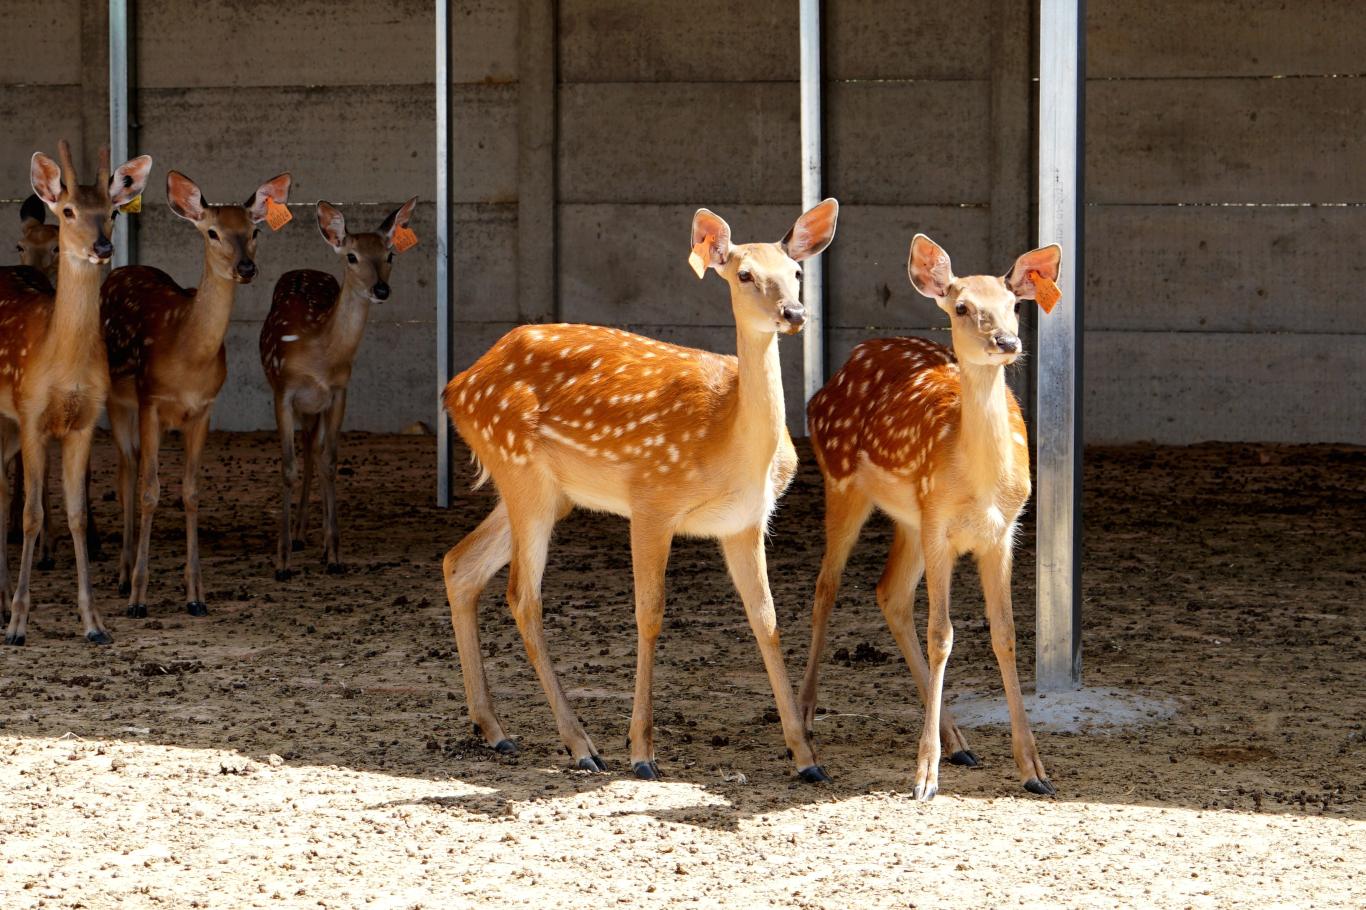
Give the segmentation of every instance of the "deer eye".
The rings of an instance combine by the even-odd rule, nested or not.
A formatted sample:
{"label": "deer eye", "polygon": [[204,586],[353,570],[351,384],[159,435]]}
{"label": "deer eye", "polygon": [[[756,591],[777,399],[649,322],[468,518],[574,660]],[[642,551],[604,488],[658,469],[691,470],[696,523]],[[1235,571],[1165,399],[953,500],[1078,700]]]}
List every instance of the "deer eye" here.
{"label": "deer eye", "polygon": [[261,229],[257,228],[253,230],[253,239],[258,238],[260,234],[260,230]]}
{"label": "deer eye", "polygon": [[968,310],[967,306],[963,303],[956,303],[955,311],[957,315],[962,316],[967,314]]}
{"label": "deer eye", "polygon": [[1021,303],[1018,299],[1014,305],[1014,313],[1019,314],[1021,310]]}
{"label": "deer eye", "polygon": [[208,239],[214,240],[218,240],[219,236],[215,229],[210,228],[207,232]]}
{"label": "deer eye", "polygon": [[347,259],[348,263],[353,264],[357,264],[358,260],[357,256],[353,253],[347,253]]}
{"label": "deer eye", "polygon": [[796,273],[796,280],[801,281],[803,274],[802,270],[798,269]]}
{"label": "deer eye", "polygon": [[25,252],[24,251],[24,248],[22,244],[17,244],[16,246],[16,250],[21,253]]}
{"label": "deer eye", "polygon": [[391,264],[394,260],[394,255],[391,251],[387,256],[387,262]]}
{"label": "deer eye", "polygon": [[74,213],[73,208],[67,207],[63,209],[63,214],[66,218],[70,219],[74,219]]}
{"label": "deer eye", "polygon": [[741,283],[753,283],[753,276],[751,272],[747,270],[742,270],[738,272],[738,278]]}

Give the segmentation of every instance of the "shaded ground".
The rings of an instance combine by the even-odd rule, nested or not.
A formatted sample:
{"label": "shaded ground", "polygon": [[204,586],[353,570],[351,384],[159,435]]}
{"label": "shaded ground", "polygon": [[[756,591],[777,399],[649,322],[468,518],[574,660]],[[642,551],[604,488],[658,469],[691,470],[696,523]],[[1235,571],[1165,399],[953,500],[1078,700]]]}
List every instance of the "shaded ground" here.
{"label": "shaded ground", "polygon": [[[1175,718],[1143,729],[1038,736],[1059,799],[1041,801],[1018,788],[1006,730],[969,731],[985,769],[944,768],[939,798],[925,806],[909,800],[919,714],[911,683],[871,597],[890,535],[871,524],[847,572],[824,683],[817,749],[837,781],[819,788],[794,783],[757,653],[714,543],[680,540],[670,566],[671,597],[655,680],[662,785],[631,779],[624,746],[635,660],[625,522],[577,514],[560,526],[547,579],[547,633],[570,694],[613,769],[607,776],[569,772],[496,582],[484,599],[483,626],[493,688],[521,756],[497,758],[470,737],[439,573],[439,558],[491,505],[487,493],[465,494],[449,513],[432,508],[433,445],[429,438],[349,436],[342,447],[343,577],[322,574],[317,545],[299,555],[303,575],[282,585],[271,578],[278,456],[268,436],[217,436],[209,442],[201,531],[211,616],[196,620],[183,614],[177,444],[163,458],[165,500],[155,531],[149,620],[124,619],[116,588],[109,440],[96,449],[96,511],[111,558],[96,565],[99,602],[117,640],[108,649],[86,646],[75,614],[69,545],[60,547],[57,570],[37,576],[28,647],[0,650],[0,777],[8,787],[0,819],[0,907],[239,907],[678,906],[1168,906],[1177,907],[1360,906],[1365,856],[1366,591],[1366,451],[1331,447],[1133,447],[1087,451],[1086,681],[1178,701]],[[819,480],[808,452],[774,526],[769,558],[791,674],[800,672],[821,535]],[[959,694],[1000,691],[975,579],[960,570],[953,598],[957,640],[948,685]],[[1033,537],[1024,538],[1014,581],[1026,686],[1032,674]]]}

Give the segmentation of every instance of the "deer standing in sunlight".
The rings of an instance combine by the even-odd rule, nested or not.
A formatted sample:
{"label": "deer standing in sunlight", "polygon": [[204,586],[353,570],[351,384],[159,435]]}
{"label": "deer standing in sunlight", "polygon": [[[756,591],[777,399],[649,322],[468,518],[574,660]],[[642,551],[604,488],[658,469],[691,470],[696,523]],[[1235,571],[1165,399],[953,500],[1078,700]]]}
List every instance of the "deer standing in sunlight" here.
{"label": "deer standing in sunlight", "polygon": [[[846,561],[873,507],[882,510],[894,521],[894,542],[876,593],[879,606],[909,666],[926,708],[914,790],[917,799],[928,800],[937,792],[941,741],[952,750],[951,762],[973,766],[979,763],[942,701],[945,670],[953,638],[949,612],[951,574],[957,556],[970,552],[976,557],[986,602],[993,649],[1003,678],[1011,720],[1014,757],[1025,789],[1037,794],[1053,795],[1028,722],[1017,676],[1010,580],[1016,521],[1031,492],[1026,430],[1017,401],[1005,383],[1004,368],[1022,355],[1017,316],[1022,300],[1035,299],[1039,284],[1056,282],[1062,250],[1055,244],[1021,255],[1007,276],[955,277],[947,252],[920,233],[912,241],[908,266],[912,286],[938,304],[951,318],[953,350],[917,337],[865,341],[808,405],[811,442],[824,479],[826,502],[826,546],[816,587],[811,651],[799,700],[808,730],[815,717],[818,671],[829,619]],[[924,573],[928,600],[928,666],[917,639],[913,614],[914,591]]]}
{"label": "deer standing in sunlight", "polygon": [[[112,255],[113,211],[141,193],[152,165],[151,157],[141,156],[124,163],[111,173],[108,149],[102,149],[95,184],[80,185],[67,142],[59,144],[60,166],[42,153],[33,154],[30,177],[35,192],[56,217],[60,226],[57,289],[35,270],[25,267],[0,269],[0,462],[0,474],[19,445],[25,469],[24,537],[19,574],[5,638],[7,644],[24,645],[31,603],[30,584],[35,545],[44,521],[42,494],[47,463],[47,441],[53,437],[62,440],[62,477],[68,523],[72,535],[78,583],[78,607],[88,642],[106,644],[112,640],[93,602],[86,545],[86,478],[94,427],[109,389],[107,358],[100,330],[99,287],[102,266]],[[8,567],[4,547],[0,547],[0,607],[9,596]],[[6,485],[0,483],[0,499],[6,496]],[[0,514],[5,514],[7,504],[0,501]]]}
{"label": "deer standing in sunlight", "polygon": [[654,654],[663,619],[666,566],[673,538],[678,534],[717,538],[755,634],[775,698],[787,746],[804,781],[827,780],[805,732],[782,657],[765,562],[764,534],[773,509],[795,473],[796,455],[786,429],[777,335],[799,333],[806,317],[799,300],[800,262],[823,251],[834,236],[838,205],[830,198],[802,215],[781,243],[732,244],[730,226],[705,208],[695,214],[692,227],[694,266],[700,278],[712,268],[729,284],[739,356],[727,357],[664,343],[616,329],[582,325],[538,325],[515,328],[445,388],[443,404],[481,467],[480,483],[491,476],[501,500],[481,524],[446,555],[443,568],[470,714],[486,741],[501,753],[515,752],[493,708],[481,659],[476,614],[478,596],[493,575],[511,561],[507,598],[531,661],[554,713],[561,738],[579,769],[605,771],[603,761],[567,701],[547,649],[542,624],[541,582],[553,526],[576,505],[629,517],[638,635],[637,673],[629,737],[632,768],[640,779],[659,778],[653,742],[652,685]]}
{"label": "deer standing in sunlight", "polygon": [[[21,265],[32,267],[43,273],[55,289],[59,259],[59,227],[46,223],[46,206],[36,193],[25,198],[20,210],[21,232],[16,245]],[[34,567],[44,570],[52,568],[55,564],[53,557],[54,540],[51,511],[48,507],[48,491],[46,481],[41,494],[45,519],[39,535],[38,552]],[[15,469],[13,492],[9,513],[9,529],[12,536],[22,540],[22,514],[24,505],[22,460],[17,460]],[[87,545],[89,558],[99,559],[100,542],[90,510],[88,480],[86,497],[87,517]]]}
{"label": "deer standing in sunlight", "polygon": [[[370,304],[386,302],[391,291],[388,282],[395,253],[395,235],[407,229],[418,197],[414,197],[390,214],[374,233],[349,234],[341,211],[323,200],[317,204],[317,220],[323,238],[344,262],[344,279],[340,286],[333,276],[316,270],[289,271],[276,282],[271,309],[260,332],[259,349],[264,372],[271,386],[282,453],[283,498],[276,562],[276,580],[290,578],[290,553],[296,541],[301,548],[305,533],[311,475],[316,467],[323,498],[324,516],[324,554],[328,572],[341,571],[335,489],[337,454],[353,363],[367,323]],[[303,436],[304,468],[296,527],[291,527],[291,505],[299,480],[294,434],[299,417]]]}
{"label": "deer standing in sunlight", "polygon": [[[198,474],[214,401],[226,378],[225,338],[237,288],[252,281],[257,273],[254,257],[259,228],[270,203],[285,205],[291,180],[287,172],[263,183],[243,205],[209,205],[195,182],[173,170],[167,177],[167,198],[172,212],[194,225],[203,239],[204,265],[198,289],[183,289],[166,272],[144,265],[115,269],[103,285],[101,309],[112,385],[108,402],[110,425],[118,456],[117,485],[123,512],[123,536],[119,569],[120,591],[129,595],[128,617],[145,617],[151,524],[159,497],[158,456],[163,430],[179,428],[183,434],[185,457],[182,497],[186,524],[187,556],[185,570],[187,612],[198,617],[207,614],[199,557],[197,522],[199,502]],[[133,561],[134,515],[140,503],[136,557]]]}

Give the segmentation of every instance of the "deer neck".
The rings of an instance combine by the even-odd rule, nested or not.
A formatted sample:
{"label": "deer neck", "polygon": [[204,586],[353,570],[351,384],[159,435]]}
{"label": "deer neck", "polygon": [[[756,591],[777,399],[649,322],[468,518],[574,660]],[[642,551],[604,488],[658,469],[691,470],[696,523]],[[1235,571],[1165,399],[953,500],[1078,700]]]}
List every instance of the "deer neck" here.
{"label": "deer neck", "polygon": [[217,274],[207,259],[188,318],[182,326],[177,346],[181,356],[188,362],[202,362],[218,356],[226,335],[237,288],[237,282]]}
{"label": "deer neck", "polygon": [[53,313],[47,337],[48,350],[54,362],[75,365],[101,362],[103,358],[103,338],[100,320],[99,291],[102,268],[80,257],[63,253],[59,256],[58,274]]}
{"label": "deer neck", "polygon": [[772,332],[754,332],[737,326],[738,383],[736,392],[737,396],[731,440],[733,457],[750,466],[768,469],[785,427],[785,405],[781,377],[777,335]]}
{"label": "deer neck", "polygon": [[351,359],[359,345],[368,317],[370,298],[368,290],[348,273],[339,291],[337,302],[328,318],[324,333],[326,349],[347,360]]}
{"label": "deer neck", "polygon": [[960,362],[961,392],[958,446],[971,470],[971,477],[993,486],[1001,474],[1010,471],[1013,461],[1014,451],[1004,367],[1000,365],[979,365]]}

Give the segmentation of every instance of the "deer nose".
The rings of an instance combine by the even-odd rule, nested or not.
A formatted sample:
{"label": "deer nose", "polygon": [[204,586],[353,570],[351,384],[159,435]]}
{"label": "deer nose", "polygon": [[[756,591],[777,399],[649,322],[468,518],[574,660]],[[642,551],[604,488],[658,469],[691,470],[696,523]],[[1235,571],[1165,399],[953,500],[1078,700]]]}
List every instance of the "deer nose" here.
{"label": "deer nose", "polygon": [[111,257],[114,251],[112,242],[107,238],[101,235],[94,243],[92,249],[95,256],[101,259],[107,259]]}
{"label": "deer nose", "polygon": [[785,303],[780,306],[780,314],[783,320],[787,322],[790,326],[799,327],[803,325],[805,321],[805,312],[803,306],[798,303]]}
{"label": "deer nose", "polygon": [[381,281],[375,284],[371,290],[376,300],[383,301],[388,299],[390,292],[390,288],[386,283]]}
{"label": "deer nose", "polygon": [[253,261],[249,260],[241,260],[236,264],[235,269],[238,276],[245,281],[250,281],[257,275],[257,268]]}
{"label": "deer nose", "polygon": [[1001,352],[1010,354],[1019,353],[1021,349],[1021,342],[1017,335],[1005,333],[995,335],[994,342]]}

